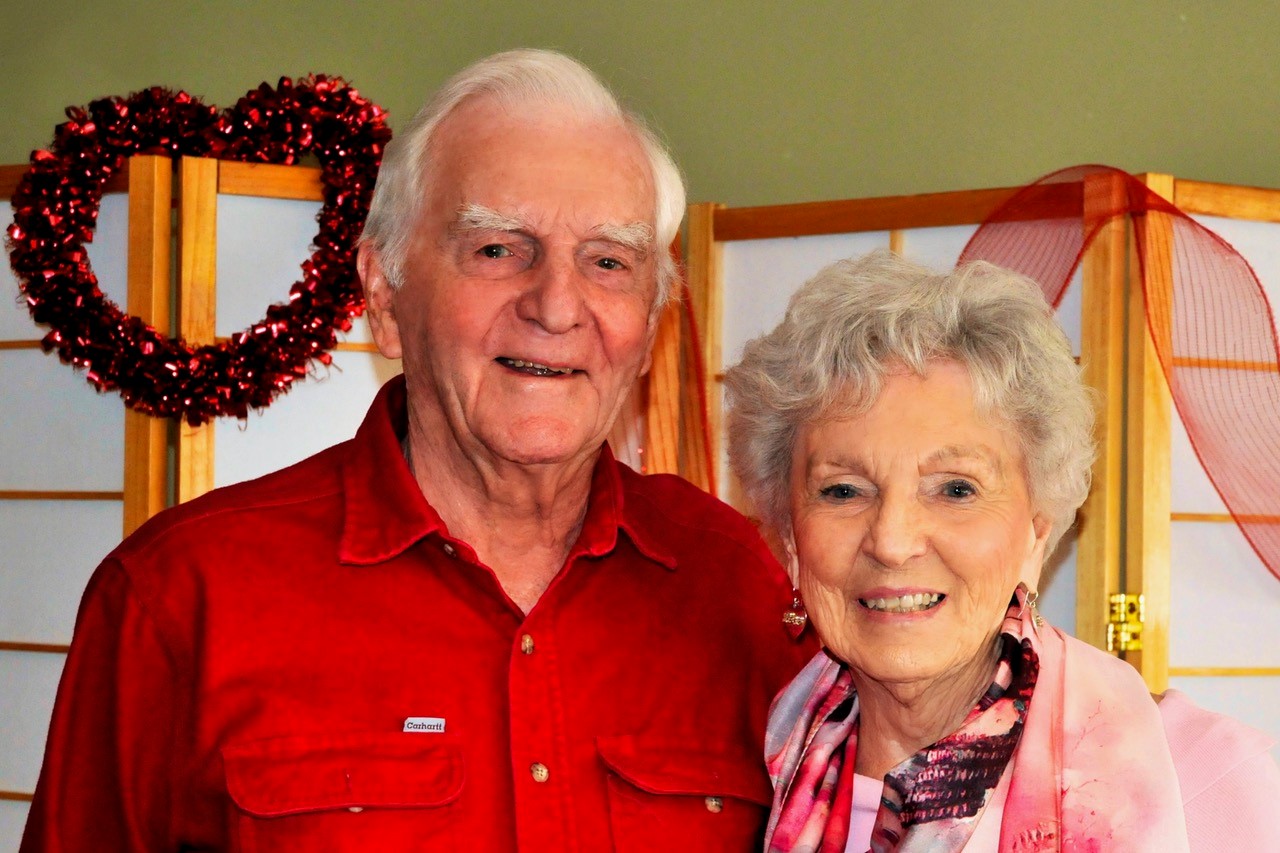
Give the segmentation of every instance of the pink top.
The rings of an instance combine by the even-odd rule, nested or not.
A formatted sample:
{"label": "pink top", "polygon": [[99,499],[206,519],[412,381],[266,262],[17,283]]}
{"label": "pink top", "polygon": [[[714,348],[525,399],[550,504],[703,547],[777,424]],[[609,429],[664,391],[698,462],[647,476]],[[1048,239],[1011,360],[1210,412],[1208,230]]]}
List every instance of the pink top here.
{"label": "pink top", "polygon": [[[1280,770],[1268,751],[1273,739],[1233,719],[1197,706],[1183,693],[1171,689],[1164,694],[1158,706],[1181,790],[1190,848],[1194,853],[1216,853],[1223,850],[1280,851],[1280,822],[1271,817],[1280,809]],[[863,853],[868,850],[884,781],[856,774],[847,853]],[[1011,774],[1005,772],[965,849],[969,851],[997,851],[1000,825]]]}

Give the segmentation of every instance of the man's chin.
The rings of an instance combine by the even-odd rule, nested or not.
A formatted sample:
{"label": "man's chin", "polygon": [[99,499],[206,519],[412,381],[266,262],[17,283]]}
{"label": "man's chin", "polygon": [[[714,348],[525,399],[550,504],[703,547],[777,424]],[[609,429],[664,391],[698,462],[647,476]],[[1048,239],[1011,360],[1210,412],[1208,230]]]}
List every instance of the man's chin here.
{"label": "man's chin", "polygon": [[499,458],[515,464],[530,465],[545,465],[572,464],[587,457],[594,458],[603,443],[603,439],[584,435],[580,428],[574,430],[562,422],[554,424],[538,423],[527,423],[510,430],[496,440],[484,442],[489,451]]}

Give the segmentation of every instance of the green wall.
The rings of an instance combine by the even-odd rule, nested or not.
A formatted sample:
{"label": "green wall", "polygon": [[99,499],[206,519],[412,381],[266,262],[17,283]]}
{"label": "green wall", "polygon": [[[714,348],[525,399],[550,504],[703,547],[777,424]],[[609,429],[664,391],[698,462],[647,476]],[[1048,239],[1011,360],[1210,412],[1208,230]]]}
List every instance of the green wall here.
{"label": "green wall", "polygon": [[390,110],[393,127],[405,120],[434,86],[463,64],[488,52],[519,45],[559,47],[585,60],[663,130],[690,178],[692,199],[754,204],[1018,184],[1061,166],[1087,161],[1216,181],[1280,187],[1280,62],[1276,58],[1280,5],[1271,0],[1208,2],[963,2],[948,0],[901,2],[614,2],[501,3],[478,0],[247,2],[0,0],[0,162],[24,162],[31,149],[47,144],[64,106],[157,84],[180,87],[221,105],[264,80],[316,71],[344,76]]}

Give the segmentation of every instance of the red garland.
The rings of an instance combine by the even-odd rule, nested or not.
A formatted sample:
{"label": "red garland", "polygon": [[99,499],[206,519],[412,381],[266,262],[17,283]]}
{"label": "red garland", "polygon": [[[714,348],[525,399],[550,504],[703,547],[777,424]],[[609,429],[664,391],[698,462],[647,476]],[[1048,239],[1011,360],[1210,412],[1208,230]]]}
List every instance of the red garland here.
{"label": "red garland", "polygon": [[[297,379],[307,376],[312,359],[328,366],[338,330],[347,331],[364,306],[355,263],[355,247],[364,222],[384,147],[391,136],[384,111],[339,78],[313,75],[295,81],[282,77],[275,89],[264,83],[223,113],[184,92],[155,87],[122,98],[106,98],[66,110],[69,121],[58,126],[50,150],[33,152],[30,165],[13,197],[14,222],[7,231],[10,260],[34,321],[52,327],[41,343],[46,352],[56,348],[62,360],[86,371],[86,378],[101,391],[118,390],[127,406],[151,415],[184,419],[195,426],[221,414],[245,418],[250,408],[265,408]],[[166,337],[136,316],[126,314],[100,291],[84,245],[92,240],[104,184],[135,154],[212,157],[245,162],[293,164],[312,154],[322,167],[323,200],[313,254],[303,265],[303,279],[292,286],[287,303],[270,305],[264,318],[227,342],[197,347]]]}

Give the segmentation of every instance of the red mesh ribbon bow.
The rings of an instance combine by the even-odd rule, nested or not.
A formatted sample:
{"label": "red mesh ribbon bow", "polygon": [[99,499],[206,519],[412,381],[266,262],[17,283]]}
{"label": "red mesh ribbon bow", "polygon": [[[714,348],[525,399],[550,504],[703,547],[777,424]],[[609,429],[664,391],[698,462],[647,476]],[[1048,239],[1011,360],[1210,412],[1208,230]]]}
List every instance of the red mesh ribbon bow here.
{"label": "red mesh ribbon bow", "polygon": [[987,219],[964,249],[960,262],[982,259],[1017,271],[1040,283],[1048,300],[1056,307],[1087,246],[1103,226],[1116,216],[1131,216],[1145,296],[1147,324],[1175,405],[1206,473],[1246,538],[1272,573],[1280,578],[1280,387],[1280,361],[1274,320],[1267,297],[1250,264],[1228,243],[1126,172],[1103,166],[1078,166],[1053,173],[1020,190]]}

